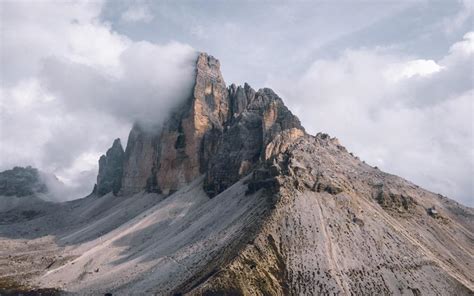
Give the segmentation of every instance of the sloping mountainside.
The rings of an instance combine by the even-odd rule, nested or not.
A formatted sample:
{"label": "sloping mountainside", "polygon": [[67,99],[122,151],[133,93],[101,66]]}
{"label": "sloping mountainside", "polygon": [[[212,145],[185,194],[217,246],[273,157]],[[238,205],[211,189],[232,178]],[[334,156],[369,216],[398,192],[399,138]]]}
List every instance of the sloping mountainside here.
{"label": "sloping mountainside", "polygon": [[44,214],[27,220],[5,222],[0,225],[0,294],[34,293],[98,295],[474,295],[474,210],[368,165],[347,151],[337,140],[325,134],[309,135],[279,97],[270,89],[253,90],[249,85],[226,87],[216,59],[201,53],[197,60],[195,85],[190,95],[158,129],[134,124],[124,151],[118,139],[99,162],[99,173],[93,194],[85,198],[65,203],[52,204]]}
{"label": "sloping mountainside", "polygon": [[14,167],[13,169],[0,172],[0,224],[7,224],[13,222],[17,222],[31,219],[37,216],[47,213],[51,202],[46,201],[49,190],[44,180],[45,176],[37,169],[29,166],[27,167]]}

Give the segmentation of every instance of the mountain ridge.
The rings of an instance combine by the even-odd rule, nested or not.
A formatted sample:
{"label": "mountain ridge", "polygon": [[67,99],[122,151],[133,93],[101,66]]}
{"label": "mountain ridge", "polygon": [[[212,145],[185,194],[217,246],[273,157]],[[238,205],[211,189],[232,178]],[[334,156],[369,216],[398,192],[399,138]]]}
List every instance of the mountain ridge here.
{"label": "mountain ridge", "polygon": [[117,139],[99,163],[99,174],[95,192],[84,199],[51,206],[50,212],[29,220],[0,225],[0,242],[9,251],[0,253],[0,275],[0,293],[5,281],[17,281],[29,287],[54,288],[61,292],[82,295],[112,294],[117,295],[323,295],[333,294],[354,295],[473,295],[474,281],[472,276],[474,231],[474,210],[369,165],[347,151],[337,139],[325,134],[310,135],[277,95],[270,89],[253,90],[248,84],[226,87],[219,69],[219,60],[201,52],[196,62],[196,83],[188,99],[180,104],[159,129],[148,129],[137,124],[132,127],[125,152]]}
{"label": "mountain ridge", "polygon": [[[299,119],[288,110],[281,99],[269,87],[255,91],[246,82],[243,87],[232,85],[227,88],[220,72],[220,64],[218,60],[204,53],[199,53],[196,64],[196,81],[191,94],[185,101],[178,105],[161,127],[144,127],[135,122],[129,136],[123,159],[117,159],[117,167],[122,162],[123,170],[122,181],[116,181],[115,194],[132,194],[141,191],[169,193],[190,182],[203,173],[207,173],[205,187],[210,196],[214,195],[247,174],[264,153],[264,147],[274,136],[286,129],[298,129],[305,133]],[[115,178],[100,172],[97,184],[98,188],[105,188],[98,194],[103,195],[113,190],[109,185],[103,185],[100,179]],[[232,169],[218,168],[226,159],[236,160]],[[239,144],[236,140],[245,137],[246,142],[239,152],[234,149],[234,145]],[[105,168],[105,159],[101,158],[98,169]],[[228,153],[234,153],[232,157],[228,158]]]}

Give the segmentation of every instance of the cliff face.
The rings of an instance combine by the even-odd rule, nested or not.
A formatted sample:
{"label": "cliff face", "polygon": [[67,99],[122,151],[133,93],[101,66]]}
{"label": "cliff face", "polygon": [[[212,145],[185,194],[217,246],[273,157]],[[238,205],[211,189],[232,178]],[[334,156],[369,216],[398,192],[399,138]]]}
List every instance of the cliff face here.
{"label": "cliff face", "polygon": [[219,61],[212,57],[202,53],[198,57],[196,64],[196,76],[195,85],[189,98],[171,114],[162,127],[155,130],[145,129],[136,124],[130,134],[125,154],[124,171],[122,183],[122,193],[127,194],[134,193],[144,189],[148,191],[169,193],[178,189],[183,185],[189,183],[205,171],[203,166],[207,161],[208,155],[202,151],[204,136],[211,130],[217,130],[222,131],[224,122],[227,120],[229,112],[228,99],[228,93],[220,71]]}
{"label": "cliff face", "polygon": [[295,136],[304,134],[304,130],[299,121],[286,107],[281,99],[270,89],[262,89],[256,92],[247,85],[243,87],[230,86],[230,99],[233,116],[228,122],[224,133],[215,141],[219,143],[208,163],[207,175],[205,181],[205,189],[210,196],[218,194],[249,173],[263,160],[269,157],[274,152],[266,151],[266,146],[277,137],[291,130],[294,131]]}
{"label": "cliff face", "polygon": [[109,192],[118,193],[121,187],[123,171],[124,151],[121,144],[120,139],[116,139],[113,143],[112,147],[106,152],[106,155],[102,155],[99,160],[99,170],[97,178],[97,182],[95,190],[98,195],[101,196]]}
{"label": "cliff face", "polygon": [[147,183],[150,183],[152,170],[156,164],[158,150],[159,138],[160,134],[157,132],[153,132],[146,130],[136,123],[130,132],[125,152],[123,167],[123,171],[121,193],[126,195],[140,191],[146,188]]}
{"label": "cliff face", "polygon": [[[118,183],[122,194],[129,195],[143,190],[167,194],[175,191],[203,174],[207,175],[204,187],[209,196],[216,195],[250,172],[257,162],[266,157],[264,147],[283,131],[293,129],[304,131],[299,121],[284,105],[281,99],[271,89],[254,90],[246,83],[244,87],[232,85],[227,89],[221,73],[219,60],[202,52],[197,58],[195,84],[191,94],[169,117],[160,128],[145,128],[136,123],[130,133],[123,162],[122,180]],[[109,186],[101,186],[100,196],[113,189]]]}

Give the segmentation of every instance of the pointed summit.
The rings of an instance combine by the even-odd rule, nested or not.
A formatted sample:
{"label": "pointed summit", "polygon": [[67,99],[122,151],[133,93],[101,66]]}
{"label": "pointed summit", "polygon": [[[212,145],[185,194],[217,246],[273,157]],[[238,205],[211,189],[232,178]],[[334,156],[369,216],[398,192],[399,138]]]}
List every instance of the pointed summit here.
{"label": "pointed summit", "polygon": [[[120,183],[122,194],[129,195],[143,190],[167,194],[177,190],[202,175],[206,175],[205,190],[212,197],[234,183],[252,170],[259,161],[263,159],[268,152],[266,146],[277,136],[290,130],[295,129],[291,134],[296,137],[305,133],[299,121],[286,107],[281,99],[270,89],[253,90],[246,82],[244,87],[232,85],[227,89],[221,73],[219,60],[205,53],[200,53],[196,61],[195,84],[188,98],[172,112],[162,126],[153,130],[143,128],[139,124],[135,124],[130,133],[124,157],[122,179]],[[110,190],[109,186],[103,190]]]}
{"label": "pointed summit", "polygon": [[97,184],[95,188],[95,192],[100,196],[104,195],[110,192],[117,194],[121,187],[121,183],[122,179],[123,169],[124,151],[122,147],[120,139],[117,138],[113,143],[112,147],[107,150],[106,155],[102,155],[99,160],[99,170],[97,178]]}
{"label": "pointed summit", "polygon": [[161,128],[151,132],[145,131],[136,124],[130,134],[125,155],[123,186],[122,190],[124,194],[130,194],[143,190],[167,193],[178,189],[183,185],[189,183],[204,172],[203,167],[208,156],[202,154],[203,138],[209,130],[222,130],[229,113],[228,100],[228,93],[220,69],[220,64],[218,60],[204,53],[200,53],[197,59],[195,85],[188,99],[175,110]]}

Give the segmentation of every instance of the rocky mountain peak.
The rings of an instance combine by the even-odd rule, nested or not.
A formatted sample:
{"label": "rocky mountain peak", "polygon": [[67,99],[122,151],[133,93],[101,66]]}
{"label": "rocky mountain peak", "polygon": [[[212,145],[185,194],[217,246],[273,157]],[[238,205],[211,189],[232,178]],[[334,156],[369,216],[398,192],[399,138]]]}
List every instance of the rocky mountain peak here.
{"label": "rocky mountain peak", "polygon": [[302,134],[304,130],[299,121],[286,107],[281,99],[272,90],[267,88],[256,91],[246,83],[242,86],[231,85],[227,88],[221,73],[219,60],[205,53],[199,53],[196,63],[195,85],[189,96],[169,116],[163,125],[153,130],[145,129],[136,123],[131,131],[123,158],[121,182],[117,180],[120,171],[117,167],[121,161],[112,161],[114,167],[106,170],[106,155],[99,161],[101,168],[98,178],[97,191],[100,196],[111,191],[117,192],[118,187],[122,194],[132,194],[143,190],[168,194],[189,183],[201,175],[206,175],[205,189],[211,197],[223,190],[251,171],[255,166],[269,151],[266,146],[276,137],[288,130],[297,129]]}
{"label": "rocky mountain peak", "polygon": [[153,131],[145,131],[136,124],[131,131],[125,153],[124,170],[122,181],[122,193],[127,194],[134,193],[144,189],[148,191],[168,193],[174,191],[193,180],[204,172],[203,164],[207,161],[201,158],[208,157],[201,152],[204,136],[211,130],[222,130],[228,115],[228,93],[220,71],[219,61],[211,56],[202,53],[197,57],[195,85],[189,96],[182,104],[178,106],[161,127]]}
{"label": "rocky mountain peak", "polygon": [[[271,89],[266,88],[256,91],[248,85],[226,87],[216,59],[201,53],[196,62],[195,87],[162,125],[153,129],[134,124],[124,151],[118,139],[99,161],[96,195],[63,204],[44,204],[38,213],[36,203],[28,209],[13,207],[7,197],[0,206],[0,233],[9,257],[0,256],[0,268],[8,277],[0,277],[0,295],[6,279],[10,289],[10,278],[23,284],[37,283],[39,287],[64,289],[65,294],[129,295],[139,293],[158,295],[456,295],[472,295],[474,290],[472,244],[474,240],[474,210],[369,165],[347,151],[337,139],[323,133],[308,135],[298,120]],[[17,168],[6,174],[17,176],[13,180],[28,180],[35,170]],[[156,194],[132,195],[144,191],[162,193],[159,199]],[[3,187],[5,172],[0,174],[0,194]]]}
{"label": "rocky mountain peak", "polygon": [[121,187],[122,177],[123,171],[124,151],[119,138],[114,140],[112,147],[107,150],[106,154],[101,156],[99,160],[99,170],[97,178],[97,182],[96,186],[94,190],[99,196],[101,196],[109,192],[118,193]]}
{"label": "rocky mountain peak", "polygon": [[111,153],[115,150],[116,151],[120,150],[123,151],[123,147],[122,147],[120,138],[116,138],[118,139],[115,139],[112,145],[111,150],[112,150]]}
{"label": "rocky mountain peak", "polygon": [[230,103],[230,109],[231,115],[235,117],[243,111],[249,103],[251,101],[255,98],[255,90],[250,87],[246,82],[243,87],[241,86],[237,86],[233,84],[228,88]]}
{"label": "rocky mountain peak", "polygon": [[233,116],[227,123],[226,128],[218,140],[218,144],[208,164],[208,168],[204,186],[207,193],[211,196],[218,194],[243,177],[248,174],[262,162],[269,158],[274,154],[281,152],[281,147],[287,142],[305,134],[304,129],[301,125],[299,119],[290,112],[279,97],[272,90],[265,88],[256,92],[247,84],[243,87],[230,86],[229,91],[230,105],[236,107],[233,111]]}

